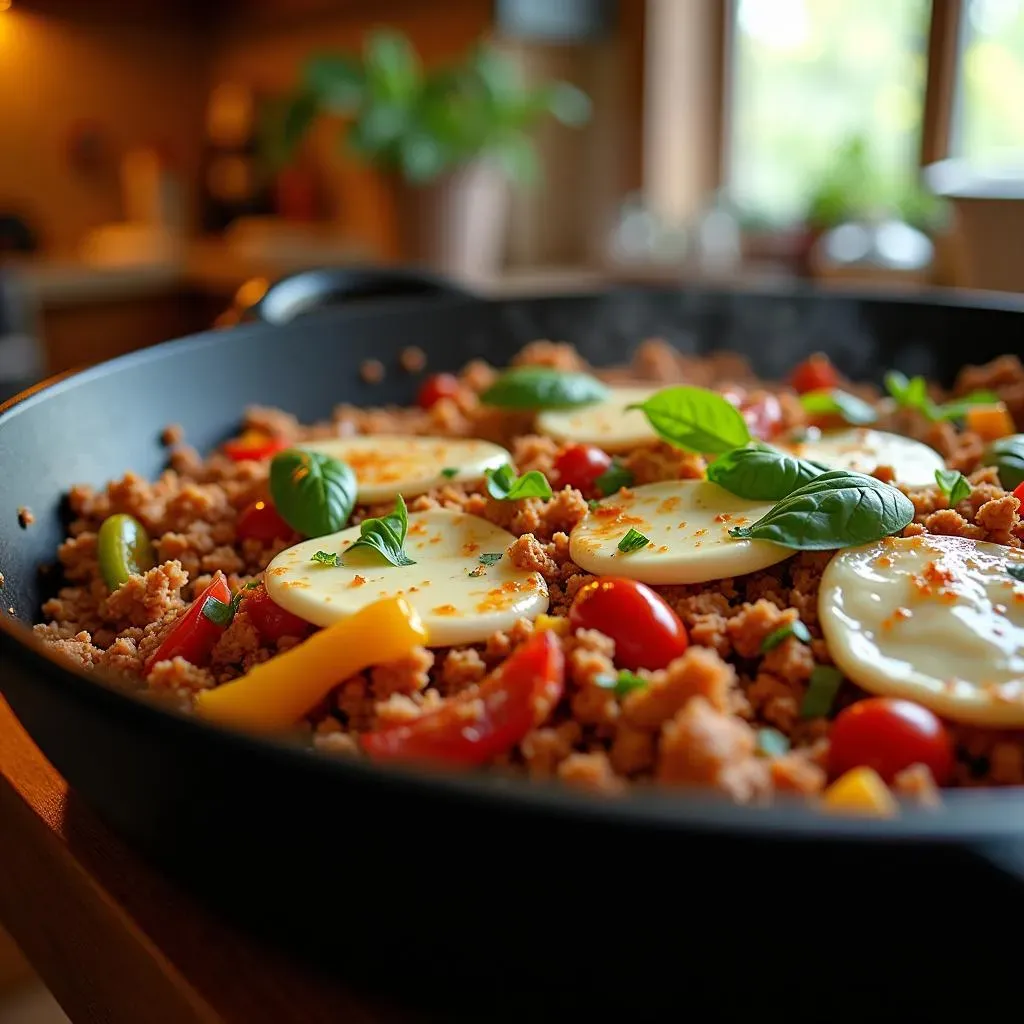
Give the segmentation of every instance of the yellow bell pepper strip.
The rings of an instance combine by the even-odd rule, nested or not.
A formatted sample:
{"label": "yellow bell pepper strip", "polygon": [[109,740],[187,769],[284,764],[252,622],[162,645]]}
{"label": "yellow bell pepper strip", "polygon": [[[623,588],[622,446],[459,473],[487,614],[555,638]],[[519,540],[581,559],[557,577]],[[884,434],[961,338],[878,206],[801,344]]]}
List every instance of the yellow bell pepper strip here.
{"label": "yellow bell pepper strip", "polygon": [[992,404],[973,406],[967,409],[965,416],[965,428],[977,434],[985,441],[994,441],[1014,433],[1016,428],[1013,419],[1004,403],[1000,402]]}
{"label": "yellow bell pepper strip", "polygon": [[268,733],[288,731],[324,699],[334,686],[365,668],[405,657],[415,647],[427,642],[427,632],[418,614],[403,597],[390,597],[370,604],[358,612],[315,633],[302,643],[251,669],[246,675],[216,688],[199,692],[195,700],[196,713],[206,720],[251,731]]}
{"label": "yellow bell pepper strip", "polygon": [[842,813],[850,813],[881,817],[891,817],[898,814],[898,803],[879,774],[871,767],[861,766],[847,771],[832,783],[823,793],[822,804],[826,810]]}
{"label": "yellow bell pepper strip", "polygon": [[559,636],[563,637],[568,635],[570,631],[570,624],[568,618],[560,616],[554,616],[543,613],[538,616],[534,622],[534,632],[540,632],[549,630]]}

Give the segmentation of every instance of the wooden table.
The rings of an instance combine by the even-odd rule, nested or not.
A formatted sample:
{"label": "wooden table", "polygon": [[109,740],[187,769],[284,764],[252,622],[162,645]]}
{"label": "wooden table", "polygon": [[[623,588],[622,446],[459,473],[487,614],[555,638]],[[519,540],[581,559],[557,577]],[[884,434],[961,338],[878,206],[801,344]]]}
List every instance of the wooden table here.
{"label": "wooden table", "polygon": [[337,1024],[403,1024],[422,1019],[377,998],[371,999],[320,976],[254,941],[215,917],[139,859],[82,806],[0,699],[0,920],[74,1023],[114,1024],[189,1024],[193,1022]]}

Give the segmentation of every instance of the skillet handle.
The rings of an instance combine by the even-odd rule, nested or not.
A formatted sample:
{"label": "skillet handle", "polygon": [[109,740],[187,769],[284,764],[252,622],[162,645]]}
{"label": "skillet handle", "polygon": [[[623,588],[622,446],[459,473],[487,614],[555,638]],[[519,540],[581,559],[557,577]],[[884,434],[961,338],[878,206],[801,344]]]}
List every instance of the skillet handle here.
{"label": "skillet handle", "polygon": [[248,313],[265,322],[280,325],[302,315],[327,306],[369,299],[424,297],[452,297],[473,298],[473,294],[442,277],[424,271],[402,268],[353,267],[312,269],[285,277],[271,285]]}
{"label": "skillet handle", "polygon": [[990,867],[1009,877],[1019,883],[1024,884],[1024,842],[1012,838],[1003,840],[993,840],[985,843],[972,846],[972,852]]}

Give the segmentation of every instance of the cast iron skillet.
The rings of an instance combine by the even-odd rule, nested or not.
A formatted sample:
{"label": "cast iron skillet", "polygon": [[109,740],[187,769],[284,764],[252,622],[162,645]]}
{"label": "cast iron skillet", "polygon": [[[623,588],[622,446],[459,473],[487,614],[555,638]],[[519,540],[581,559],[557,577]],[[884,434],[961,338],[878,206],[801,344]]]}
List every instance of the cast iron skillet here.
{"label": "cast iron skillet", "polygon": [[[1024,799],[1017,792],[972,792],[951,797],[943,814],[909,813],[892,822],[828,818],[791,805],[753,811],[703,797],[639,794],[614,802],[491,776],[443,776],[379,770],[236,735],[147,706],[51,661],[25,630],[55,581],[43,572],[63,536],[61,496],[72,482],[102,483],[130,469],[154,476],[166,460],[158,436],[168,423],[183,423],[190,441],[204,451],[233,433],[245,404],[275,404],[308,420],[326,416],[339,401],[409,403],[419,380],[398,370],[399,350],[413,343],[427,351],[430,371],[457,368],[476,356],[502,366],[521,344],[539,337],[572,341],[596,364],[625,361],[641,339],[661,335],[686,352],[736,349],[765,377],[777,377],[814,350],[826,350],[850,376],[877,380],[889,366],[950,382],[959,366],[1019,349],[1024,303],[1000,297],[913,299],[789,292],[627,290],[598,295],[484,301],[430,279],[358,276],[359,304],[311,310],[324,294],[343,298],[353,280],[319,271],[280,283],[260,305],[276,321],[194,336],[122,357],[13,400],[0,413],[0,530],[2,691],[16,714],[77,795],[136,847],[224,912],[338,973],[358,976],[431,1005],[470,993],[468,1020],[499,1019],[533,999],[530,1019],[571,1018],[597,1007],[645,1020],[707,1004],[700,1019],[754,1009],[821,1010],[811,995],[843,991],[842,1006],[852,1008],[852,988],[900,988],[917,1010],[934,994],[947,1007],[977,997],[977,971],[995,977],[1016,951],[987,934],[987,917],[1024,910],[1018,878],[1024,871]],[[381,359],[389,372],[379,385],[363,384],[357,369],[366,358]],[[35,512],[35,525],[19,529],[16,509],[24,504]],[[449,1005],[439,1019],[458,1019]]]}

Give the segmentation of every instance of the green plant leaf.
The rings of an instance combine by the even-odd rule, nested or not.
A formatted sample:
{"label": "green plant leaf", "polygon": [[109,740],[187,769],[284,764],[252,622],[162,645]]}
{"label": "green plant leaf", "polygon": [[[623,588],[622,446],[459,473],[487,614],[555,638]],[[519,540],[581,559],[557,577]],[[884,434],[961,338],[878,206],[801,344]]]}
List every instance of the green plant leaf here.
{"label": "green plant leaf", "polygon": [[551,409],[568,408],[597,402],[606,398],[610,392],[603,383],[588,374],[571,372],[560,372],[546,367],[526,366],[511,369],[502,374],[480,397],[482,403],[503,408],[524,409]]}
{"label": "green plant leaf", "polygon": [[357,488],[355,475],[347,464],[322,453],[293,447],[273,456],[270,468],[270,491],[277,511],[292,529],[308,537],[315,537],[337,532],[344,527],[354,506]]}
{"label": "green plant leaf", "polygon": [[395,566],[405,566],[417,564],[406,553],[403,546],[406,538],[408,523],[407,509],[403,496],[397,495],[394,512],[384,517],[366,519],[360,525],[360,537],[347,549],[342,558],[343,564],[354,550],[367,549],[377,552],[389,563]]}
{"label": "green plant leaf", "polygon": [[370,35],[367,41],[364,54],[367,85],[373,97],[385,103],[406,106],[412,102],[420,86],[420,70],[418,58],[408,38],[402,33],[390,30],[378,30]]}
{"label": "green plant leaf", "polygon": [[509,179],[518,184],[527,185],[535,183],[539,176],[539,162],[531,139],[521,132],[514,132],[506,135],[496,141],[493,147],[493,154],[498,163]]}
{"label": "green plant leaf", "polygon": [[573,127],[580,127],[587,123],[591,116],[592,105],[588,95],[575,86],[564,82],[557,82],[550,85],[547,107],[551,114],[562,124]]}
{"label": "green plant leaf", "polygon": [[774,630],[763,639],[760,649],[762,653],[767,653],[780,645],[788,636],[793,636],[804,644],[810,644],[812,637],[807,627],[801,620],[796,619]]}
{"label": "green plant leaf", "polygon": [[402,170],[406,179],[414,183],[426,182],[438,176],[447,167],[447,158],[444,149],[430,134],[416,132],[401,137],[398,145]]}
{"label": "green plant leaf", "polygon": [[312,555],[311,560],[322,565],[330,567],[337,567],[341,565],[339,555],[335,552],[330,552],[319,550]]}
{"label": "green plant leaf", "polygon": [[251,585],[241,589],[233,596],[229,602],[223,602],[213,597],[207,597],[203,603],[202,612],[203,616],[209,621],[224,628],[230,625],[243,599],[246,590],[251,589]]}
{"label": "green plant leaf", "polygon": [[642,403],[627,407],[643,409],[651,426],[661,438],[676,447],[698,453],[722,453],[747,444],[751,439],[748,426],[739,410],[719,393],[694,386],[677,386],[661,390]]}
{"label": "green plant leaf", "polygon": [[275,163],[284,163],[292,158],[306,134],[320,112],[319,101],[315,94],[305,91],[301,91],[287,100],[280,116],[280,127],[271,146]]}
{"label": "green plant leaf", "polygon": [[984,457],[984,463],[997,468],[1000,483],[1004,489],[1011,491],[1024,482],[1024,434],[1014,434],[997,440],[987,447]]}
{"label": "green plant leaf", "polygon": [[520,477],[516,477],[513,467],[507,463],[495,469],[485,471],[487,491],[495,500],[512,501],[532,497],[548,499],[554,494],[546,478],[540,471],[532,470]]}
{"label": "green plant leaf", "polygon": [[868,402],[840,389],[808,391],[800,396],[801,403],[806,411],[813,414],[824,414],[839,415],[848,423],[855,425],[865,425],[873,423],[877,420],[877,412]]}
{"label": "green plant leaf", "polygon": [[624,487],[631,487],[634,482],[634,474],[620,462],[617,458],[613,458],[609,468],[595,479],[594,485],[602,496],[607,496],[615,493]]}
{"label": "green plant leaf", "polygon": [[495,564],[502,559],[504,552],[495,552],[493,553],[484,553],[479,556],[478,562],[485,566],[490,566]]}
{"label": "green plant leaf", "polygon": [[939,406],[937,411],[940,418],[947,420],[956,420],[963,419],[971,408],[980,405],[990,405],[1000,402],[999,396],[992,391],[984,390],[976,390],[961,398],[952,400]]}
{"label": "green plant leaf", "polygon": [[831,711],[843,681],[843,677],[840,671],[830,666],[816,665],[812,671],[800,710],[801,717],[805,719],[827,716]]}
{"label": "green plant leaf", "polygon": [[306,91],[317,97],[322,108],[338,114],[350,114],[355,112],[365,98],[366,79],[362,66],[356,58],[344,55],[321,54],[312,56],[306,63],[303,70],[303,80]]}
{"label": "green plant leaf", "polygon": [[828,471],[826,467],[756,442],[727,452],[708,465],[707,478],[735,495],[752,500],[777,501],[821,474]]}
{"label": "green plant leaf", "polygon": [[970,496],[971,490],[971,485],[961,472],[954,470],[935,470],[935,476],[936,484],[950,506],[953,507],[961,501]]}
{"label": "green plant leaf", "polygon": [[782,499],[767,513],[753,524],[733,528],[729,532],[734,538],[767,540],[795,550],[830,550],[866,544],[902,530],[914,519],[914,504],[898,489],[866,475],[844,471],[831,471],[819,476]]}
{"label": "green plant leaf", "polygon": [[757,742],[756,751],[759,755],[767,757],[777,757],[786,754],[790,748],[790,740],[779,731],[773,728],[762,728],[757,731]]}
{"label": "green plant leaf", "polygon": [[650,542],[649,538],[634,528],[630,527],[626,533],[620,540],[617,545],[618,552],[629,553],[645,548]]}
{"label": "green plant leaf", "polygon": [[628,670],[624,669],[615,674],[605,673],[598,674],[594,679],[594,683],[599,687],[613,690],[617,697],[623,697],[636,690],[645,688],[649,685],[647,680]]}

